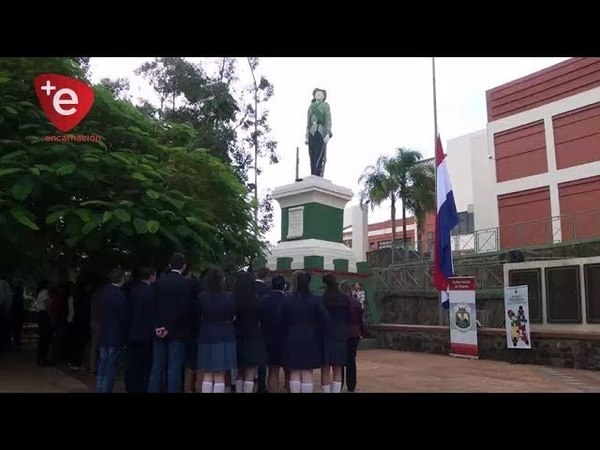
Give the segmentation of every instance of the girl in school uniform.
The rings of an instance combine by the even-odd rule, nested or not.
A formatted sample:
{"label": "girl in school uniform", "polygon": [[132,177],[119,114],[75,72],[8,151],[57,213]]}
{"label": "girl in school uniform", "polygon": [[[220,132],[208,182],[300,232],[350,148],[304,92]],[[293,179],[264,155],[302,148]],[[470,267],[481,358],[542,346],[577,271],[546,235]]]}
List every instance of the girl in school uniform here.
{"label": "girl in school uniform", "polygon": [[295,280],[295,290],[283,302],[281,315],[284,339],[283,356],[283,364],[290,372],[289,386],[292,393],[311,393],[313,389],[313,370],[322,366],[323,358],[323,338],[328,324],[328,314],[320,298],[312,294],[309,289],[310,281],[310,275],[303,271],[294,272]]}
{"label": "girl in school uniform", "polygon": [[225,373],[234,369],[237,363],[237,357],[236,340],[234,327],[235,311],[235,301],[232,294],[223,290],[225,277],[222,271],[218,269],[212,269],[206,275],[206,290],[199,295],[197,307],[197,314],[199,330],[197,342],[198,342],[197,366],[198,376],[202,376],[201,393],[225,393]]}
{"label": "girl in school uniform", "polygon": [[341,392],[343,369],[347,362],[347,325],[349,317],[350,298],[346,295],[340,292],[337,279],[333,274],[326,274],[323,279],[326,290],[323,296],[323,303],[329,315],[329,321],[325,335],[324,344],[323,365],[321,371],[321,377],[322,391],[326,393],[332,392],[337,393]]}

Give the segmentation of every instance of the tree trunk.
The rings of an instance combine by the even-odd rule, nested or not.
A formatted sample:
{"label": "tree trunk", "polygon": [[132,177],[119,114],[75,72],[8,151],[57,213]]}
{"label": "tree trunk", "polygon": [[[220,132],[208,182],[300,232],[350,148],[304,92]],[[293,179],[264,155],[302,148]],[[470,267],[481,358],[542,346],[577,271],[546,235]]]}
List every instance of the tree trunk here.
{"label": "tree trunk", "polygon": [[402,223],[403,229],[403,243],[405,248],[406,248],[407,240],[406,220],[406,210],[405,203],[403,200],[402,205],[402,217],[403,225]]}
{"label": "tree trunk", "polygon": [[258,190],[257,186],[258,178],[258,156],[259,158],[258,144],[258,87],[255,76],[253,67],[249,57],[248,61],[253,79],[254,85],[254,133],[253,137],[254,151],[254,198],[255,202],[254,217],[254,226],[255,236],[258,236],[258,212],[259,208],[258,199]]}
{"label": "tree trunk", "polygon": [[391,223],[392,233],[392,247],[395,243],[396,239],[395,216],[396,217],[395,196],[393,195],[390,197],[391,201],[391,217],[392,225]]}

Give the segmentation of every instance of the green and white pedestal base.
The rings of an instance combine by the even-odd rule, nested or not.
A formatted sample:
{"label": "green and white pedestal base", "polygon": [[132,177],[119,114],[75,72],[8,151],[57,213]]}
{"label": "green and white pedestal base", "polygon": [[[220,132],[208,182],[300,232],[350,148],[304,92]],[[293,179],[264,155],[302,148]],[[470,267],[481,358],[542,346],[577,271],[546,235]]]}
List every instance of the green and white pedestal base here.
{"label": "green and white pedestal base", "polygon": [[366,261],[357,261],[354,251],[343,244],[343,218],[345,205],[354,195],[350,189],[333,184],[330,180],[315,176],[309,176],[300,181],[274,189],[272,196],[280,205],[282,212],[282,220],[281,241],[272,249],[266,265],[272,272],[282,274],[289,280],[293,271],[302,269],[311,274],[311,292],[322,295],[323,289],[323,276],[327,273],[334,273],[339,281],[359,282],[364,288],[367,306],[369,323],[379,323],[379,314],[375,303],[371,280],[371,269]]}
{"label": "green and white pedestal base", "polygon": [[353,193],[350,189],[333,184],[330,180],[315,176],[309,176],[300,181],[274,189],[272,196],[279,203],[282,213],[281,241],[272,250],[267,264],[270,270],[293,270],[309,268],[317,268],[334,271],[357,272],[356,258],[352,250],[343,244],[343,216],[345,205],[353,198]]}

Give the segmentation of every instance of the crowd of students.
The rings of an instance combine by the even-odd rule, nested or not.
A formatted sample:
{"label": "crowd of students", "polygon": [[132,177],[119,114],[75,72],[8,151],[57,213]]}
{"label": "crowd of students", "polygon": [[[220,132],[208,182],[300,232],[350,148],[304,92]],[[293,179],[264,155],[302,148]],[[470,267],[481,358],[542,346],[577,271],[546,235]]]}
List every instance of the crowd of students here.
{"label": "crowd of students", "polygon": [[[313,392],[313,370],[321,369],[321,392],[340,392],[345,379],[348,391],[353,392],[356,387],[356,351],[363,332],[363,307],[348,281],[338,282],[333,274],[323,276],[324,292],[320,297],[310,292],[310,274],[296,270],[289,285],[281,274],[270,277],[269,269],[261,268],[255,272],[241,271],[236,274],[233,285],[227,290],[225,274],[219,268],[205,271],[199,281],[187,274],[185,255],[177,253],[172,256],[169,270],[158,277],[153,268],[141,268],[138,279],[125,283],[125,272],[116,268],[110,272],[109,283],[98,289],[91,298],[91,357],[98,353],[96,392],[112,393],[120,367],[125,366],[125,386],[127,393],[188,392],[216,393],[229,392]],[[44,294],[41,289],[37,302],[43,304]],[[45,341],[41,332],[40,342],[44,348]],[[282,368],[285,382],[281,390]],[[40,363],[44,362],[42,347]]]}

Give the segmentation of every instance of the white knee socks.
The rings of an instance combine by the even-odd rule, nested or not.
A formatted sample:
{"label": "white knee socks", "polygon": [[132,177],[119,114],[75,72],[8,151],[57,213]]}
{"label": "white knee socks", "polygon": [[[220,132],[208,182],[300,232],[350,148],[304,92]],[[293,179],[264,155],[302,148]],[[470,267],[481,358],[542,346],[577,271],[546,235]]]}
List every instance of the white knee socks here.
{"label": "white knee socks", "polygon": [[313,389],[313,384],[312,382],[310,383],[301,383],[301,392],[304,393],[312,393]]}

